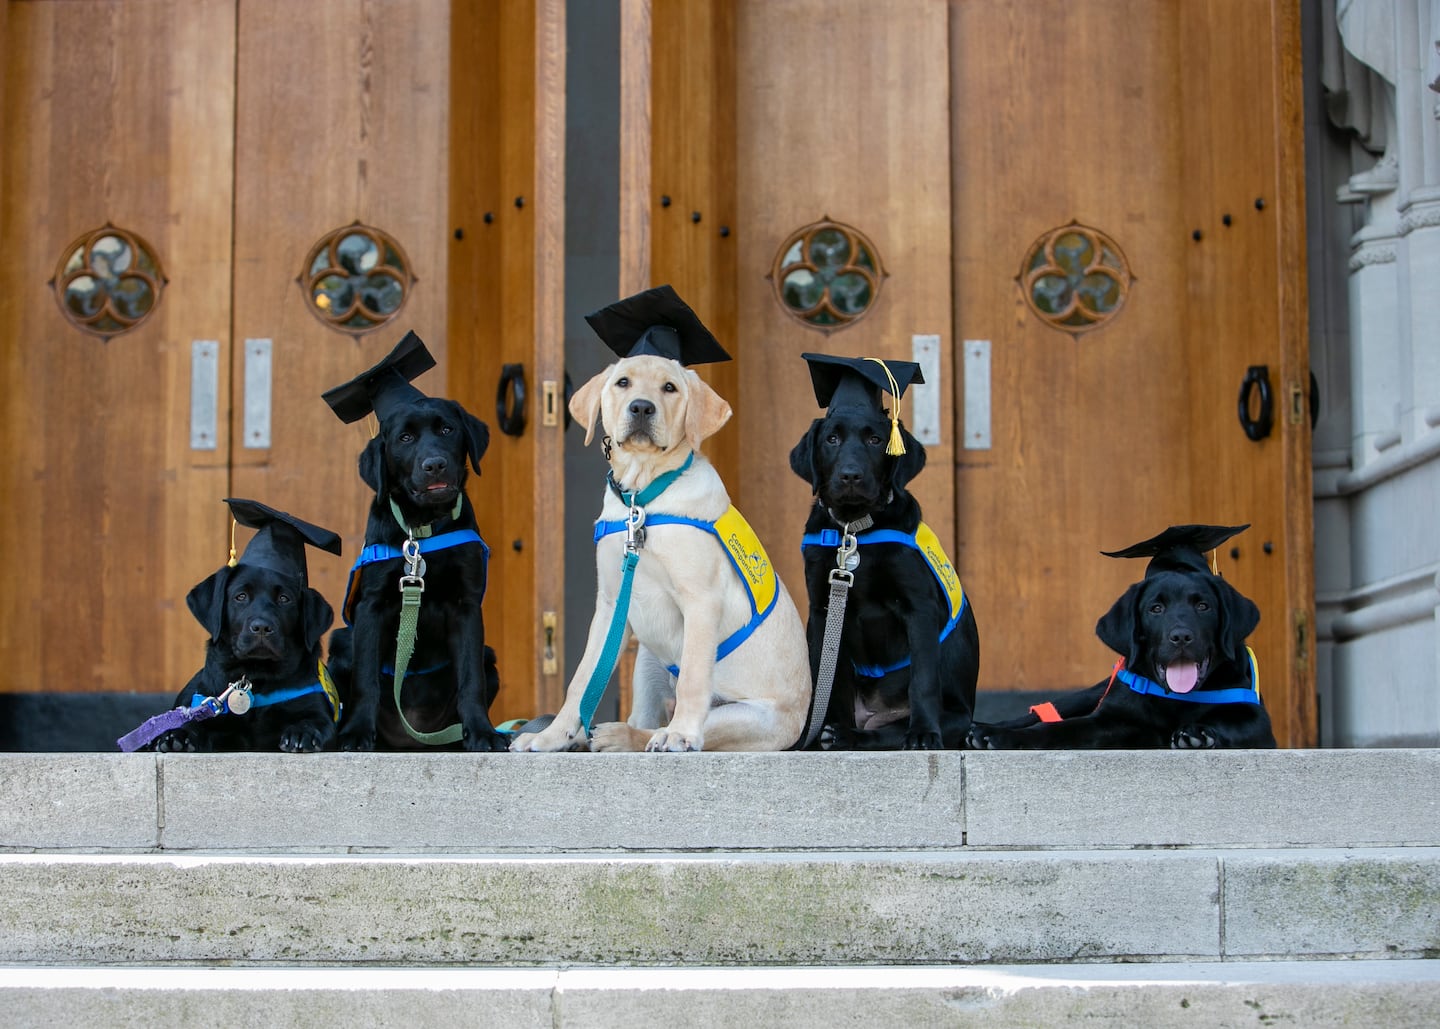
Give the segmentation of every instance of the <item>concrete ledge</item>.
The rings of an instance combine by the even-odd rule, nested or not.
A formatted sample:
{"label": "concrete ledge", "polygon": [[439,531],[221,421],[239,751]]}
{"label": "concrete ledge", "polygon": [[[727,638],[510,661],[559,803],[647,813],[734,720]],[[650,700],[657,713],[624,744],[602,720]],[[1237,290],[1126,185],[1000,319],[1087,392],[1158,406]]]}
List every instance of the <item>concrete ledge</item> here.
{"label": "concrete ledge", "polygon": [[157,782],[153,757],[68,753],[0,757],[0,850],[88,849],[151,850],[159,846]]}
{"label": "concrete ledge", "polygon": [[895,964],[1131,958],[1220,958],[1219,863],[1213,853],[1064,852],[1040,856],[999,853],[957,856],[914,852],[888,855],[824,854],[419,858],[154,857],[9,855],[0,858],[0,963],[49,964],[239,963],[265,965],[364,963],[427,965]]}
{"label": "concrete ledge", "polygon": [[965,752],[967,844],[980,847],[1215,846],[1280,847],[1440,846],[1440,749],[1178,752],[1167,751]]}
{"label": "concrete ledge", "polygon": [[969,962],[1334,957],[1433,958],[1440,949],[1440,848],[1387,850],[897,853],[520,857],[154,857],[12,855],[0,857],[0,961],[29,964],[243,963],[256,964],[398,963],[409,965],[911,964]]}
{"label": "concrete ledge", "polygon": [[[164,786],[163,847],[167,850],[241,850],[312,852],[400,849],[415,852],[448,852],[884,848],[955,848],[963,845],[963,764],[960,754],[809,754],[631,754],[485,755],[439,754],[162,756],[159,760]],[[225,818],[215,818],[217,789],[223,793]]]}
{"label": "concrete ledge", "polygon": [[456,853],[733,850],[1062,849],[1138,847],[1355,847],[1440,845],[1440,750],[1371,751],[1105,752],[884,754],[508,755],[0,755],[0,850],[187,851]]}
{"label": "concrete ledge", "polygon": [[633,1029],[636,1024],[741,1024],[758,1028],[811,1024],[867,1028],[876,1024],[1019,1027],[1077,1022],[1170,1027],[1271,1024],[1317,1026],[1383,1025],[1395,1029],[1430,1027],[1440,1022],[1440,961],[1286,962],[1118,966],[1084,965],[917,968],[452,970],[348,969],[0,969],[0,1005],[17,1024],[37,1026],[181,1024],[200,1027],[260,1024],[283,1027],[349,1023],[389,1025],[492,1023],[543,1028]]}

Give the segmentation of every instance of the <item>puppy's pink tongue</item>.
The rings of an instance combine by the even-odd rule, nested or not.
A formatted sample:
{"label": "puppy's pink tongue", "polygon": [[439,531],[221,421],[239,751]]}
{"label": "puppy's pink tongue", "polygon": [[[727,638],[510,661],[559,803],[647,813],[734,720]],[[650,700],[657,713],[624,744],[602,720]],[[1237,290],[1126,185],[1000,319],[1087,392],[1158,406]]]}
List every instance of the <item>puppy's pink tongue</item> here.
{"label": "puppy's pink tongue", "polygon": [[1171,691],[1178,693],[1188,693],[1195,687],[1198,676],[1198,665],[1191,663],[1178,663],[1167,666],[1165,673],[1166,684]]}

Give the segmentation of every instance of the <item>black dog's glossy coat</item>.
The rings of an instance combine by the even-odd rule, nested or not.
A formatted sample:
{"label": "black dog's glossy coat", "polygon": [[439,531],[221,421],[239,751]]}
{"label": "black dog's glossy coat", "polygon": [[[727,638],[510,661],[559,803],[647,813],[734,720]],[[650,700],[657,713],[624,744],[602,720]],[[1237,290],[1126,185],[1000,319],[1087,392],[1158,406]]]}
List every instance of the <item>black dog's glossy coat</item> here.
{"label": "black dog's glossy coat", "polygon": [[[191,590],[186,599],[190,610],[210,633],[205,663],[176,698],[178,706],[190,707],[193,694],[219,696],[230,683],[249,677],[255,698],[280,690],[317,684],[321,638],[333,620],[332,608],[318,592],[279,572],[243,563],[234,568],[224,567]],[[276,704],[254,707],[244,714],[223,714],[167,732],[154,742],[156,751],[263,751],[312,752],[331,748],[337,735],[330,702],[321,691]]]}
{"label": "black dog's glossy coat", "polygon": [[[485,643],[481,604],[486,585],[486,565],[479,544],[466,544],[427,554],[423,594],[414,652],[401,689],[407,718],[418,731],[434,731],[459,721],[464,730],[463,749],[476,751],[506,750],[509,740],[494,731],[488,709],[499,688],[494,652]],[[386,417],[359,459],[360,476],[376,492],[367,523],[366,544],[384,543],[399,548],[408,538],[391,511],[392,498],[410,527],[429,525],[435,534],[477,527],[473,506],[464,494],[468,462],[478,475],[479,462],[488,445],[488,427],[452,400],[422,397]],[[381,670],[394,664],[401,603],[399,580],[404,562],[398,558],[362,567],[352,626],[331,634],[331,670],[345,704],[338,744],[345,750],[372,750],[379,744],[406,749],[421,746],[405,732],[394,703],[393,679]],[[458,518],[451,517],[457,497],[462,501]]]}
{"label": "black dog's glossy coat", "polygon": [[[1257,606],[1218,576],[1205,572],[1167,570],[1155,572],[1129,588],[1096,625],[1097,636],[1126,660],[1126,668],[1163,685],[1166,668],[1180,660],[1202,664],[1202,675],[1190,695],[1247,685],[1251,675],[1244,641],[1260,621]],[[1136,693],[1117,679],[1107,692],[1108,680],[1052,701],[1062,720],[1046,724],[1033,714],[997,725],[975,724],[967,742],[974,749],[1029,749],[1272,748],[1276,745],[1269,717],[1262,705],[1243,703],[1209,704]]]}
{"label": "black dog's glossy coat", "polygon": [[[949,601],[920,552],[900,544],[878,543],[860,547],[860,562],[847,601],[841,647],[825,722],[835,749],[936,749],[961,747],[972,722],[979,659],[978,628],[968,601],[959,623],[942,644],[938,636],[950,617]],[[919,504],[904,488],[925,466],[924,447],[902,427],[905,455],[886,455],[891,422],[879,412],[844,406],[814,422],[790,453],[791,468],[810,483],[818,498],[806,525],[807,534],[837,527],[829,512],[850,523],[870,513],[876,529],[891,529],[913,534],[922,520]],[[807,628],[812,676],[818,673],[830,592],[829,573],[835,566],[835,551],[811,546],[805,550],[806,581],[810,604]],[[887,667],[909,657],[911,665],[876,679],[857,676],[852,663]]]}

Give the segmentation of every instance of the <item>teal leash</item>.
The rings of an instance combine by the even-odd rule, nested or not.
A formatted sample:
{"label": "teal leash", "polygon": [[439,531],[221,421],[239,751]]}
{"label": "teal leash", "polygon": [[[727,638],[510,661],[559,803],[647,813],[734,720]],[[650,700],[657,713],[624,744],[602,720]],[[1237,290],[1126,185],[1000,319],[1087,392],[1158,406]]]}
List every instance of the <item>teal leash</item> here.
{"label": "teal leash", "polygon": [[598,661],[584,689],[580,705],[580,719],[588,737],[595,714],[617,663],[627,624],[634,576],[645,541],[645,506],[652,502],[690,467],[693,461],[693,452],[679,468],[658,477],[644,490],[627,492],[620,488],[611,474],[607,475],[608,485],[629,507],[626,525],[625,553],[622,564],[622,578],[611,623]]}

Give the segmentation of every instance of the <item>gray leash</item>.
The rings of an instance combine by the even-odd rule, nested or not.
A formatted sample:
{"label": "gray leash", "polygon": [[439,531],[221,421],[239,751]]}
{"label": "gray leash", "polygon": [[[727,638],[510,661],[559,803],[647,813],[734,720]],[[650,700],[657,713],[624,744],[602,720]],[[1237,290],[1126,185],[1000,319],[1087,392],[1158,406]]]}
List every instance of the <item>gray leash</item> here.
{"label": "gray leash", "polygon": [[855,534],[873,526],[873,517],[867,514],[854,523],[842,523],[841,542],[836,554],[836,566],[829,574],[830,591],[820,663],[814,688],[809,726],[805,738],[799,745],[799,750],[811,746],[822,730],[832,688],[838,657],[848,593],[854,582],[854,571],[859,565],[858,544]]}

